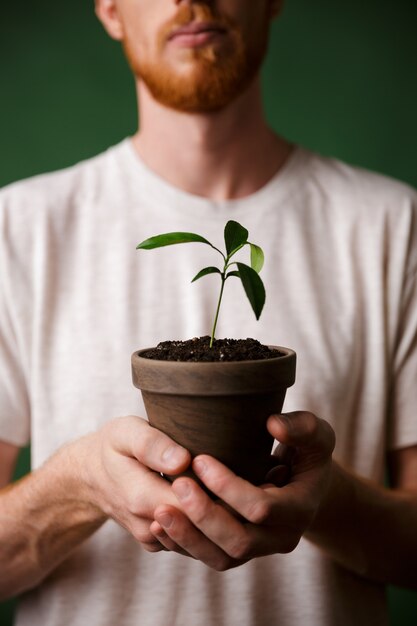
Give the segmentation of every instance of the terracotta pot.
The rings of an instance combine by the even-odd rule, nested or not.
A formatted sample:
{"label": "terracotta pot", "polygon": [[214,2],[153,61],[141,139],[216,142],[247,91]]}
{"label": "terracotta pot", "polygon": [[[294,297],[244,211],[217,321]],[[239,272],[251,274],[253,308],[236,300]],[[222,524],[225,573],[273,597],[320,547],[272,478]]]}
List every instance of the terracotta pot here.
{"label": "terracotta pot", "polygon": [[[143,355],[147,350],[141,350],[132,354],[132,373],[134,385],[141,390],[150,424],[167,434],[190,451],[193,457],[201,453],[207,453],[217,458],[237,474],[255,484],[262,484],[269,468],[273,439],[266,429],[266,423],[268,416],[281,412],[287,388],[295,382],[296,355],[291,349],[275,346],[270,346],[279,350],[283,356],[265,360],[232,362],[178,362],[147,359]],[[190,469],[185,473],[196,478]]]}

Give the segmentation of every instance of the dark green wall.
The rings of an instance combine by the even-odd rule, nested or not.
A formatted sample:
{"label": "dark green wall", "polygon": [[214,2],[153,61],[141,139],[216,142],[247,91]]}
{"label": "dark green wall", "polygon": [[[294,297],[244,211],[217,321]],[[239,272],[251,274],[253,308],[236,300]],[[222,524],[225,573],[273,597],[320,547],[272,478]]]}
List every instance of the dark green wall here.
{"label": "dark green wall", "polygon": [[[417,5],[415,0],[352,0],[345,2],[330,0],[288,0],[283,16],[274,26],[270,52],[264,72],[264,84],[268,117],[276,129],[291,139],[314,149],[398,178],[417,186]],[[98,152],[135,130],[136,118],[133,84],[118,45],[108,39],[94,17],[92,1],[78,0],[66,3],[49,0],[34,0],[23,3],[9,3],[3,7],[0,25],[0,142],[2,150],[0,185],[41,172],[64,167]],[[417,622],[417,593],[390,589],[390,604],[393,626],[414,626]],[[0,625],[7,626],[12,623],[13,603],[0,604]],[[28,469],[27,451],[19,464],[20,474]]]}

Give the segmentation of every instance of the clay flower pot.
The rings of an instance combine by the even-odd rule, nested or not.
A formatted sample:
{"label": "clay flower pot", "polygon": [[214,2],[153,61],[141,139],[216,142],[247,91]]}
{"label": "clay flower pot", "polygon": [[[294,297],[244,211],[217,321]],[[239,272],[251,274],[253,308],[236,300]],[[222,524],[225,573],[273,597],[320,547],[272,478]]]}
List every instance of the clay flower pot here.
{"label": "clay flower pot", "polygon": [[[240,476],[255,484],[262,484],[269,468],[273,439],[266,429],[266,423],[268,416],[281,412],[287,388],[295,382],[296,355],[291,349],[275,346],[269,346],[280,351],[280,356],[264,360],[225,362],[185,362],[154,360],[143,357],[147,350],[141,350],[132,354],[132,370],[133,384],[141,390],[150,424],[167,434],[177,442],[189,450],[193,457],[201,453],[211,454]],[[196,477],[189,469],[186,474]]]}

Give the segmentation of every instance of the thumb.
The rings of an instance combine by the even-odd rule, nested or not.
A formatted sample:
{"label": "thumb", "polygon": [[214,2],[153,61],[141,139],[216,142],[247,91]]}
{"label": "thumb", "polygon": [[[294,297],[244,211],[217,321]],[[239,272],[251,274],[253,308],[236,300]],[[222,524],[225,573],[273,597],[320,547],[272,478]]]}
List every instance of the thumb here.
{"label": "thumb", "polygon": [[324,454],[329,455],[333,452],[335,445],[335,434],[333,429],[329,423],[309,412],[301,411],[294,412],[271,416],[268,420],[267,425],[268,430],[272,436],[280,442],[288,446],[303,448],[319,451]]}

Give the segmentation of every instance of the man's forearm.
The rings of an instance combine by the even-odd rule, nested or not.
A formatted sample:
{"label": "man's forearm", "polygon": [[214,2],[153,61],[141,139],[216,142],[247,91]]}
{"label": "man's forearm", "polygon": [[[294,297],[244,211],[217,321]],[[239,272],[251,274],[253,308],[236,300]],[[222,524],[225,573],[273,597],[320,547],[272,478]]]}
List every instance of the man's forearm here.
{"label": "man's forearm", "polygon": [[332,478],[329,491],[306,537],[323,550],[338,563],[359,575],[374,581],[417,589],[417,494],[401,491],[386,489],[352,474],[334,462]]}
{"label": "man's forearm", "polygon": [[37,585],[84,540],[99,528],[106,519],[102,511],[89,503],[85,486],[76,471],[77,463],[83,463],[82,453],[87,453],[86,445],[77,445],[77,458],[73,444],[69,444],[60,450],[40,468],[17,482],[0,491],[0,600],[10,597]]}

